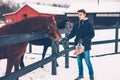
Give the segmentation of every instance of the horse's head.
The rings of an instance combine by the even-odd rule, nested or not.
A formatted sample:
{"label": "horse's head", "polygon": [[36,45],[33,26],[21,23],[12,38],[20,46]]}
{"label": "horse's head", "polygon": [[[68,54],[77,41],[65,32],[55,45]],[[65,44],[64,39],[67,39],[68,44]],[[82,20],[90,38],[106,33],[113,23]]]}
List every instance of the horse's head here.
{"label": "horse's head", "polygon": [[17,30],[15,30],[10,32],[13,33],[14,32],[15,33],[15,31],[17,32],[16,33],[29,33],[29,32],[42,30],[46,32],[49,36],[54,38],[55,40],[59,40],[61,37],[61,35],[57,28],[56,24],[55,24],[54,20],[53,16],[54,18],[53,14],[51,17],[51,15],[49,16],[39,16],[27,18],[12,25],[11,26],[15,27],[13,28]]}
{"label": "horse's head", "polygon": [[48,24],[45,31],[47,32],[49,36],[51,36],[56,40],[60,40],[61,39],[61,35],[56,25],[54,18],[53,17],[55,16],[51,16],[50,18],[49,16]]}

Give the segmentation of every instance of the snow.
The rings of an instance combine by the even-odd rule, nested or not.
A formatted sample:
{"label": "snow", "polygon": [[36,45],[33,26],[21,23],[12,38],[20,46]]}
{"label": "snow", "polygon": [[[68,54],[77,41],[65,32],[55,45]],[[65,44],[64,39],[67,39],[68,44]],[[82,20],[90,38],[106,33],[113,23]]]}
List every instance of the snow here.
{"label": "snow", "polygon": [[[57,75],[51,75],[51,63],[48,64],[43,67],[45,68],[39,68],[21,77],[20,76],[20,80],[49,80],[47,79],[52,80],[74,80],[74,78],[76,78],[78,73],[76,72],[78,72],[77,67],[77,63],[76,58],[70,58],[70,68],[64,68],[64,57],[59,57],[61,58],[58,58],[59,67],[57,69]],[[95,80],[120,80],[120,76],[119,75],[120,71],[119,66],[120,68],[120,54],[116,55],[112,55],[101,57],[91,57],[91,59],[95,73]],[[26,54],[25,57],[25,64],[27,65],[32,64],[32,63],[37,61],[40,60],[41,56],[42,55],[30,54]],[[85,70],[84,74],[85,76],[84,80],[89,80],[88,77],[89,79],[88,72],[87,68],[84,61],[84,72]],[[1,66],[0,67],[0,71],[1,69],[0,75],[4,75],[5,67]],[[5,65],[5,60],[1,60],[0,63],[0,65]]]}
{"label": "snow", "polygon": [[[59,67],[57,67],[57,75],[51,75],[51,63],[46,64],[44,67],[45,68],[39,68],[21,77],[20,76],[20,80],[74,80],[78,75],[78,71],[76,58],[69,58],[70,63],[70,67],[69,68],[65,68],[65,57],[63,56],[57,59],[57,60],[59,64]],[[91,62],[92,62],[95,74],[95,80],[120,80],[120,75],[119,77],[120,69],[120,54],[115,54],[117,55],[109,55],[98,57],[91,57]],[[34,46],[33,44],[33,53],[28,54],[28,47],[26,52],[24,61],[26,66],[40,60],[41,58],[41,53],[43,49],[43,46]],[[91,56],[104,54],[113,53],[114,51],[114,43],[109,43],[111,44],[104,44],[96,45],[92,45]],[[110,29],[108,30],[96,30],[95,33],[96,34],[93,40],[94,41],[105,40],[114,39],[115,37],[114,32],[115,34],[115,30],[114,29]],[[0,76],[1,76],[5,75],[6,63],[6,59],[2,59],[1,61],[0,59],[0,65],[3,65],[1,66],[0,67]],[[84,68],[84,72],[85,78],[82,80],[89,80],[88,70],[86,65],[83,59]],[[47,55],[46,57],[50,56],[51,48],[48,48]],[[69,52],[70,56],[74,56],[73,53],[73,51]],[[64,49],[62,48],[64,47],[60,46],[60,51]],[[73,41],[73,39],[69,40],[72,41]],[[120,43],[119,42],[119,47],[120,47]],[[120,51],[120,49],[119,48],[119,53]],[[119,37],[120,39],[120,36]]]}
{"label": "snow", "polygon": [[77,11],[77,10],[81,9],[85,9],[87,13],[107,13],[116,12],[120,12],[120,5],[119,7],[120,3],[112,3],[106,2],[108,3],[101,3],[103,4],[100,3],[99,5],[92,3],[76,4],[74,4],[69,7],[66,12],[69,13],[76,13]]}
{"label": "snow", "polygon": [[95,38],[94,36],[93,41],[97,41],[106,40],[115,39],[115,29],[105,29],[103,30],[95,30]]}
{"label": "snow", "polygon": [[4,21],[0,21],[0,28],[5,25]]}
{"label": "snow", "polygon": [[43,5],[45,6],[40,5],[28,4],[28,5],[38,12],[40,13],[44,13],[55,14],[60,14],[64,15],[64,12],[68,9],[64,8],[56,7],[48,6]]}

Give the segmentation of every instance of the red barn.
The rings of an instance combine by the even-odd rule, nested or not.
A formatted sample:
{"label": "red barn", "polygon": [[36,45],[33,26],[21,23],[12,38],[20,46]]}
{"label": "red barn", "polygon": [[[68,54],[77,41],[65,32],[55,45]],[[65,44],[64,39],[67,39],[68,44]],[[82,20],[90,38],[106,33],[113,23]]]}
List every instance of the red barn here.
{"label": "red barn", "polygon": [[5,18],[5,20],[6,24],[10,24],[21,20],[27,17],[41,16],[45,16],[53,14],[58,15],[64,15],[64,13],[63,13],[66,9],[65,8],[61,8],[49,6],[36,5],[32,4],[27,4],[25,5],[15,12],[11,13],[4,14]]}

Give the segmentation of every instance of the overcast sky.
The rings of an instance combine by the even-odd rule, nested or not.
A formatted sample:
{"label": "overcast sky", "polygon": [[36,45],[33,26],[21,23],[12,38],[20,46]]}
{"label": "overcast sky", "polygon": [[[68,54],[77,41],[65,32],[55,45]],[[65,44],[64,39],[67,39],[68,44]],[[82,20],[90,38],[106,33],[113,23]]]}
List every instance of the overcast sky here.
{"label": "overcast sky", "polygon": [[[49,3],[53,3],[62,4],[60,3],[65,4],[72,6],[70,5],[83,5],[89,3],[91,3],[97,5],[98,3],[97,4],[98,0],[11,0],[11,1],[21,3],[21,2],[24,3],[22,2],[30,3],[34,3],[32,2],[36,3],[37,2],[49,4]],[[119,5],[120,4],[120,0],[99,0],[99,4],[110,4],[111,5],[110,3],[114,4],[112,3],[117,3]],[[2,0],[4,1],[8,1],[10,0]],[[112,5],[112,6],[113,6],[114,5]],[[1,0],[0,0],[0,1],[1,1]]]}
{"label": "overcast sky", "polygon": [[[37,1],[37,2],[50,3],[63,3],[72,4],[85,3],[97,3],[98,0],[13,0],[14,1],[21,2],[25,1],[26,2],[32,2],[30,1],[36,2]],[[99,0],[100,3],[104,3],[104,2],[108,3],[113,2],[120,2],[120,0]]]}

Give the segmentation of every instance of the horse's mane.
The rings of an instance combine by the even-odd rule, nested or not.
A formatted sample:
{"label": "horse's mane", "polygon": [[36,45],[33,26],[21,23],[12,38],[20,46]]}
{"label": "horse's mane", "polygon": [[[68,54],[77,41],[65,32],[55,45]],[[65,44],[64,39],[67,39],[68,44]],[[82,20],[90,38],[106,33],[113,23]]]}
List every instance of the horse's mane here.
{"label": "horse's mane", "polygon": [[49,16],[45,17],[47,16],[39,16],[35,17],[31,17],[20,21],[12,24],[4,25],[4,26],[0,28],[0,35],[16,34],[23,33],[28,33],[34,31],[38,30],[37,29],[36,27],[38,26],[43,27],[46,25],[44,24],[49,24],[50,21],[51,23],[52,18]]}

